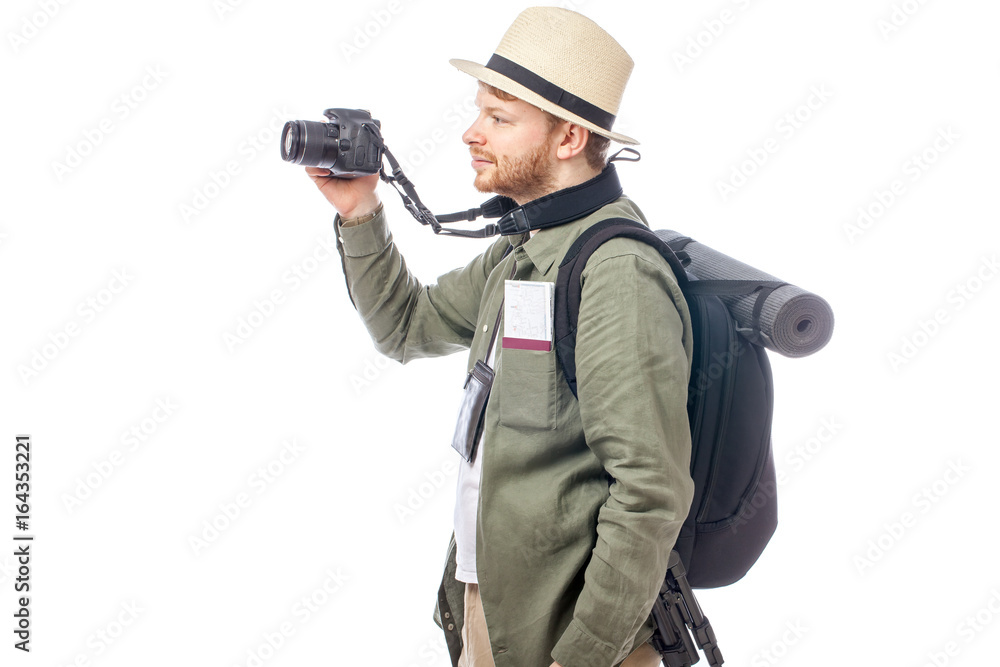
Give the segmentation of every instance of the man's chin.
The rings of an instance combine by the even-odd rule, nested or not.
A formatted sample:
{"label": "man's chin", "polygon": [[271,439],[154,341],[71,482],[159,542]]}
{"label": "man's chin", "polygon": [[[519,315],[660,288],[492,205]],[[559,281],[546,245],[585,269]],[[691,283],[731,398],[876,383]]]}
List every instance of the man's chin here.
{"label": "man's chin", "polygon": [[491,179],[487,178],[484,174],[480,173],[475,176],[473,185],[478,192],[483,193],[494,193],[494,185]]}

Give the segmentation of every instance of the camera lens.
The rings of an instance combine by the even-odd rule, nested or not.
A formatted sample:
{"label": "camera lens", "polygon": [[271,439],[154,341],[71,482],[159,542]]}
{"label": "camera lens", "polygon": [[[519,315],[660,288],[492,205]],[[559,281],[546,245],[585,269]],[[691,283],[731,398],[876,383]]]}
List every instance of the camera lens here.
{"label": "camera lens", "polygon": [[286,122],[282,134],[280,146],[281,156],[283,160],[306,166],[332,168],[337,161],[339,154],[339,129],[336,124],[297,120]]}
{"label": "camera lens", "polygon": [[301,156],[300,136],[298,125],[301,121],[287,121],[284,126],[280,146],[282,159],[286,161],[298,163]]}

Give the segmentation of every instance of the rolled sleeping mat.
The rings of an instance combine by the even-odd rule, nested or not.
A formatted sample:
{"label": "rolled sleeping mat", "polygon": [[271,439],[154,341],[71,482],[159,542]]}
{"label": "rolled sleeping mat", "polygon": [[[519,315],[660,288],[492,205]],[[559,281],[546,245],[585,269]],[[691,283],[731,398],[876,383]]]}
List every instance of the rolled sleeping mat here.
{"label": "rolled sleeping mat", "polygon": [[[831,306],[821,297],[789,283],[775,289],[767,296],[759,315],[759,342],[768,349],[788,357],[803,357],[818,351],[828,343],[833,333],[834,317]],[[685,269],[700,280],[714,280],[772,282],[785,282],[773,276],[741,262],[696,241],[690,239],[682,249],[692,260]],[[753,314],[758,294],[739,296],[719,296],[737,322],[739,332],[754,341]],[[656,234],[669,244],[689,237],[671,230],[655,230]]]}

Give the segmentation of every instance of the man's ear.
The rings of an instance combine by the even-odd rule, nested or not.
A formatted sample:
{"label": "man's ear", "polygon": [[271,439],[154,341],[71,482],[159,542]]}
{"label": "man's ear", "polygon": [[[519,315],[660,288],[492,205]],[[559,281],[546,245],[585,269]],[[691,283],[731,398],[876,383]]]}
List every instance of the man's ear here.
{"label": "man's ear", "polygon": [[579,125],[566,121],[559,126],[557,131],[561,133],[561,139],[557,149],[557,157],[560,159],[569,159],[574,157],[583,151],[590,137],[590,130]]}

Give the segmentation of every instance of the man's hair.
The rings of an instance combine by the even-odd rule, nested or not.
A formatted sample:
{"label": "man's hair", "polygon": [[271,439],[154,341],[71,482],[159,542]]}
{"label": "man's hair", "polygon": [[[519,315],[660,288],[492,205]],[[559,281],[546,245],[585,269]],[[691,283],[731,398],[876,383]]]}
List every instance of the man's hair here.
{"label": "man's hair", "polygon": [[[588,164],[594,170],[601,171],[607,165],[607,154],[610,146],[611,140],[590,130],[584,150],[584,154]],[[520,99],[514,95],[479,80],[479,86],[486,92],[504,101],[512,101]],[[540,109],[546,117],[549,123],[550,131],[565,120],[547,111]]]}

